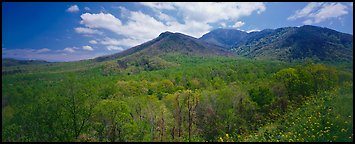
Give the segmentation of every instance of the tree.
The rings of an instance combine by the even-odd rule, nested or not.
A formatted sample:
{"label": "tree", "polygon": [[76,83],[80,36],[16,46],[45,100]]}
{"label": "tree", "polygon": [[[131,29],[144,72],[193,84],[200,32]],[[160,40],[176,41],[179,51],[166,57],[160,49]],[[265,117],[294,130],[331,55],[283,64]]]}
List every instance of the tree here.
{"label": "tree", "polygon": [[[176,127],[173,128],[173,130],[177,129],[177,132],[179,139],[182,135],[182,104],[180,104],[180,93],[175,93],[175,98],[174,105],[175,109],[174,112],[174,116],[176,124]],[[175,136],[175,135],[173,132],[173,140]]]}
{"label": "tree", "polygon": [[307,87],[304,86],[307,85],[307,82],[302,80],[300,77],[304,77],[303,78],[307,75],[300,75],[297,69],[293,68],[287,68],[279,71],[274,75],[274,77],[277,81],[282,82],[287,90],[287,94],[291,100],[294,100],[299,98],[297,97],[307,95],[311,92],[309,91],[311,91],[309,86]]}
{"label": "tree", "polygon": [[258,87],[257,89],[253,88],[254,89],[249,90],[249,94],[252,100],[255,102],[262,108],[267,105],[271,104],[274,99],[275,96],[272,94],[268,88]]}
{"label": "tree", "polygon": [[83,129],[87,127],[90,117],[92,116],[94,106],[95,106],[96,97],[93,97],[92,94],[94,94],[94,89],[84,82],[78,83],[79,80],[77,76],[73,75],[69,74],[71,75],[68,75],[67,80],[61,87],[60,91],[61,95],[65,102],[61,104],[64,108],[64,117],[68,118],[67,122],[68,122],[69,129],[71,129],[72,136],[76,139],[78,139],[79,135],[85,130]]}
{"label": "tree", "polygon": [[320,90],[326,90],[330,89],[334,87],[338,80],[337,72],[334,68],[330,68],[320,64],[311,64],[307,66],[299,66],[295,68],[289,68],[283,69],[278,72],[274,75],[274,78],[284,84],[290,98],[291,99],[296,100],[294,99],[299,99],[299,96],[308,96],[313,94],[317,94]]}
{"label": "tree", "polygon": [[333,88],[338,81],[339,79],[337,75],[337,71],[333,68],[329,67],[324,66],[326,65],[318,64],[313,64],[315,65],[310,65],[303,69],[301,69],[301,72],[306,73],[308,72],[310,76],[309,77],[312,81],[313,90],[317,93],[322,90],[327,90]]}
{"label": "tree", "polygon": [[221,128],[217,111],[217,101],[216,94],[208,91],[204,91],[200,94],[204,96],[202,97],[201,97],[200,101],[196,109],[196,114],[197,118],[196,119],[197,123],[196,124],[197,126],[201,131],[202,136],[204,139],[209,141],[214,139],[218,134],[219,129]]}
{"label": "tree", "polygon": [[[119,141],[126,141],[125,136],[127,129],[125,129],[130,122],[131,117],[130,115],[130,111],[128,106],[124,101],[108,100],[101,100],[98,104],[94,109],[94,120],[102,124],[103,124],[103,129],[105,130],[98,130],[101,131],[105,131],[104,135],[107,135],[107,139],[112,142]],[[103,135],[99,135],[100,138]]]}
{"label": "tree", "polygon": [[191,140],[191,138],[192,126],[195,120],[196,114],[196,107],[198,106],[199,98],[199,94],[194,93],[193,94],[191,90],[188,90],[183,93],[184,95],[185,93],[185,103],[187,103],[188,121],[188,138],[190,142]]}

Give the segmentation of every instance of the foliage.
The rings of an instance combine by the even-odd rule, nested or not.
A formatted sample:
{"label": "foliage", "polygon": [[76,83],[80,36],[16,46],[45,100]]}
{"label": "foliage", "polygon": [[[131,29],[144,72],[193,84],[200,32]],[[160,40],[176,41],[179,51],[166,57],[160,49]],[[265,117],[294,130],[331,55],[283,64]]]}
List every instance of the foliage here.
{"label": "foliage", "polygon": [[253,89],[249,90],[249,94],[252,100],[257,103],[260,107],[265,107],[263,106],[267,105],[271,104],[274,99],[275,96],[271,93],[269,89],[260,87],[257,89]]}
{"label": "foliage", "polygon": [[[345,64],[339,65],[288,63],[276,61],[265,61],[240,58],[193,56],[189,56],[178,54],[171,54],[155,59],[175,64],[161,69],[144,69],[145,65],[132,66],[128,61],[120,61],[121,66],[128,68],[113,68],[108,70],[107,66],[117,66],[117,61],[88,63],[90,62],[60,63],[49,66],[43,65],[28,65],[19,67],[23,72],[3,75],[2,84],[2,98],[3,102],[2,115],[2,141],[106,141],[174,141],[221,141],[225,142],[250,141],[353,141],[352,108],[352,90],[353,80],[351,66]],[[5,71],[17,70],[13,67],[6,67]],[[158,62],[154,60],[148,62]]]}

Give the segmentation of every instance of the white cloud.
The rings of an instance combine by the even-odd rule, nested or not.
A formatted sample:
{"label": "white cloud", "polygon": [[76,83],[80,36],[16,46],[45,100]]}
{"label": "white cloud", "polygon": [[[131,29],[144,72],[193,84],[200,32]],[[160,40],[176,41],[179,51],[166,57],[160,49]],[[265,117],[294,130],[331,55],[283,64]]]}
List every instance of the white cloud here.
{"label": "white cloud", "polygon": [[348,8],[344,5],[340,3],[331,3],[329,4],[324,4],[322,8],[314,16],[314,23],[318,23],[328,19],[331,18],[335,18],[339,17],[348,13],[346,9]]}
{"label": "white cloud", "polygon": [[121,17],[127,17],[129,15],[130,11],[124,7],[120,6],[118,8],[120,11]]}
{"label": "white cloud", "polygon": [[101,31],[89,28],[79,27],[75,28],[74,28],[77,33],[82,34],[97,34],[101,35],[104,33],[102,32]]}
{"label": "white cloud", "polygon": [[226,27],[226,23],[225,22],[221,22],[220,24],[222,27]]}
{"label": "white cloud", "polygon": [[106,47],[108,51],[109,50],[112,51],[112,50],[116,50],[120,51],[125,50],[121,47],[115,46],[110,45]]}
{"label": "white cloud", "polygon": [[124,37],[124,41],[130,43],[125,43],[121,42],[122,45],[131,46],[150,40],[159,35],[166,27],[164,24],[158,21],[152,17],[144,14],[141,12],[136,12],[130,11],[129,21],[124,25],[122,25],[121,21],[113,15],[109,14],[102,13],[96,14],[92,14],[86,13],[81,16],[82,20],[81,23],[90,28],[106,29]]}
{"label": "white cloud", "polygon": [[90,40],[89,43],[92,44],[97,44],[98,42],[94,40]]}
{"label": "white cloud", "polygon": [[154,18],[139,11],[138,12],[134,11],[131,11],[129,19],[130,19],[124,27],[124,28],[128,28],[122,30],[121,33],[123,33],[127,35],[129,35],[130,38],[134,39],[134,38],[147,40],[150,39],[151,39],[157,36],[161,33],[162,30],[167,29],[167,26],[162,23]]}
{"label": "white cloud", "polygon": [[107,45],[122,46],[130,47],[135,46],[141,44],[139,41],[139,40],[127,38],[119,39],[114,39],[106,37],[107,38],[102,39],[100,42],[100,44]]}
{"label": "white cloud", "polygon": [[64,52],[68,52],[72,53],[75,52],[74,48],[64,48],[63,50]]}
{"label": "white cloud", "polygon": [[314,24],[319,23],[326,20],[334,18],[338,18],[344,15],[348,14],[347,7],[347,6],[340,3],[324,3],[310,2],[312,3],[308,3],[303,9],[299,10],[298,10],[292,15],[288,17],[288,20],[294,20],[302,18],[304,18],[303,24]]}
{"label": "white cloud", "polygon": [[141,4],[148,7],[159,9],[174,10],[175,8],[173,3],[169,2],[143,2],[139,3]]}
{"label": "white cloud", "polygon": [[51,50],[47,48],[43,48],[36,51],[38,53],[42,53],[51,51]]}
{"label": "white cloud", "polygon": [[69,12],[73,12],[71,13],[75,12],[78,12],[79,11],[79,7],[77,5],[73,5],[69,7],[66,11]]}
{"label": "white cloud", "polygon": [[163,2],[147,3],[143,2],[139,3],[150,8],[164,10],[164,9],[175,10],[182,14],[184,21],[199,21],[205,23],[211,23],[216,22],[220,20],[224,20],[237,19],[243,16],[247,16],[251,14],[255,11],[258,13],[264,12],[266,8],[264,4],[260,2],[232,2],[234,3],[229,2],[225,3],[209,2],[187,2],[167,3]]}
{"label": "white cloud", "polygon": [[324,3],[316,2],[311,2],[307,4],[303,9],[299,10],[296,11],[295,14],[288,17],[288,20],[294,20],[299,18],[306,17],[309,15],[321,6]]}
{"label": "white cloud", "polygon": [[88,27],[93,28],[99,28],[109,30],[117,34],[125,37],[131,39],[131,42],[135,42],[127,45],[133,45],[145,42],[154,38],[158,36],[160,33],[165,31],[180,32],[197,37],[201,36],[208,31],[211,27],[210,25],[201,23],[195,21],[187,22],[184,24],[179,23],[175,21],[170,21],[170,25],[165,25],[163,22],[159,21],[151,16],[145,14],[139,11],[130,11],[129,21],[123,26],[119,19],[110,14],[106,14],[102,13],[98,14],[85,14],[81,16],[83,20],[81,23]]}
{"label": "white cloud", "polygon": [[101,28],[109,30],[117,33],[118,32],[121,25],[121,21],[111,14],[107,14],[103,13],[96,14],[84,13],[86,14],[82,14],[81,17],[82,19],[80,23],[90,28]]}
{"label": "white cloud", "polygon": [[313,21],[310,19],[308,19],[302,22],[304,23],[302,24],[309,25],[313,24]]}
{"label": "white cloud", "polygon": [[237,28],[238,28],[244,25],[245,23],[241,21],[239,21],[235,23],[232,27]]}
{"label": "white cloud", "polygon": [[83,46],[82,48],[83,50],[92,51],[94,50],[92,47],[87,45],[88,46]]}
{"label": "white cloud", "polygon": [[83,8],[87,11],[88,11],[92,10],[88,7],[85,7]]}
{"label": "white cloud", "polygon": [[245,31],[248,33],[261,31],[258,29],[252,29],[250,30]]}
{"label": "white cloud", "polygon": [[[156,37],[161,33],[165,31],[178,32],[183,33],[198,38],[212,29],[212,23],[219,23],[222,21],[236,21],[241,17],[250,15],[254,12],[263,12],[266,8],[264,3],[244,3],[246,2],[238,3],[159,3],[139,3],[153,10],[153,16],[139,11],[131,11],[124,7],[118,7],[123,17],[127,19],[124,24],[120,19],[109,13],[86,13],[81,15],[81,24],[87,28],[100,30],[103,29],[110,31],[120,36],[120,39],[105,38],[101,40],[98,40],[98,43],[105,45],[128,47],[134,46],[150,40]],[[176,16],[171,15],[165,11],[170,11],[175,13],[178,15]]]}
{"label": "white cloud", "polygon": [[157,15],[158,19],[164,21],[168,22],[167,23],[167,25],[171,25],[170,21],[171,22],[175,22],[177,20],[175,18],[168,15],[159,11],[157,11],[158,14]]}

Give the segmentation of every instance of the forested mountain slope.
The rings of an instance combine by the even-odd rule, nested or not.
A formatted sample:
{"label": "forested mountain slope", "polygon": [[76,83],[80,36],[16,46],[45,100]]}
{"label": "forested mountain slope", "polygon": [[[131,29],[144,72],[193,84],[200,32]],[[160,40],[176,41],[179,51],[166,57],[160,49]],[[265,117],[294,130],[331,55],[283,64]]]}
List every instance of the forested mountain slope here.
{"label": "forested mountain slope", "polygon": [[[353,142],[353,72],[352,54],[347,53],[350,48],[352,53],[352,36],[321,28],[305,26],[298,28],[283,28],[250,33],[241,40],[234,50],[243,57],[237,56],[227,49],[183,34],[166,32],[161,34],[155,39],[117,54],[82,61],[12,66],[3,66],[2,85],[2,142],[25,141],[36,142],[49,141],[102,142],[180,142],[205,141],[216,142],[220,141],[237,142],[328,142],[332,141]],[[316,61],[289,62],[288,59],[311,57],[316,56],[322,60],[332,59],[339,62],[327,64]],[[311,53],[305,53],[300,45],[308,43],[314,46],[325,46],[313,48],[304,45]],[[283,51],[285,46],[295,54]],[[346,62],[340,62],[340,55]]]}

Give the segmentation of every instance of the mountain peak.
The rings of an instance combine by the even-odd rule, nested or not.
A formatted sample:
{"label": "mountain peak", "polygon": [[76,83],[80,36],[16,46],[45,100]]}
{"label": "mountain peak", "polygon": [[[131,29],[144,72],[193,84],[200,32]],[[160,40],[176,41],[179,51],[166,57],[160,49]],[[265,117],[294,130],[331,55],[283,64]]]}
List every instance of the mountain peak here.
{"label": "mountain peak", "polygon": [[216,55],[220,55],[227,56],[231,54],[231,53],[225,50],[221,47],[213,44],[209,44],[204,41],[198,39],[194,37],[177,32],[173,33],[173,32],[166,31],[161,33],[158,37],[152,40],[136,46],[121,52],[107,56],[97,57],[95,61],[100,61],[109,60],[121,57],[132,58],[146,56],[150,57],[167,54],[168,53],[177,53],[191,55],[205,55],[203,56],[211,55],[209,56]]}
{"label": "mountain peak", "polygon": [[236,43],[238,42],[246,36],[247,36],[248,33],[235,29],[222,28],[218,28],[218,29],[213,30],[210,32],[203,35],[200,39],[209,43],[210,43],[227,48],[231,47],[232,46]]}
{"label": "mountain peak", "polygon": [[160,37],[165,37],[173,34],[175,33],[168,31],[164,31],[166,32],[162,32],[159,36]]}
{"label": "mountain peak", "polygon": [[309,25],[304,25],[300,27],[287,27],[279,28],[269,32],[265,33],[257,33],[253,35],[246,37],[247,39],[236,45],[231,49],[237,53],[237,54],[256,58],[276,59],[288,61],[294,60],[298,60],[308,58],[315,58],[322,61],[352,61],[352,51],[353,39],[352,35],[342,33],[328,28]]}
{"label": "mountain peak", "polygon": [[318,26],[308,25],[304,25],[300,27],[307,27],[316,28],[320,28]]}

